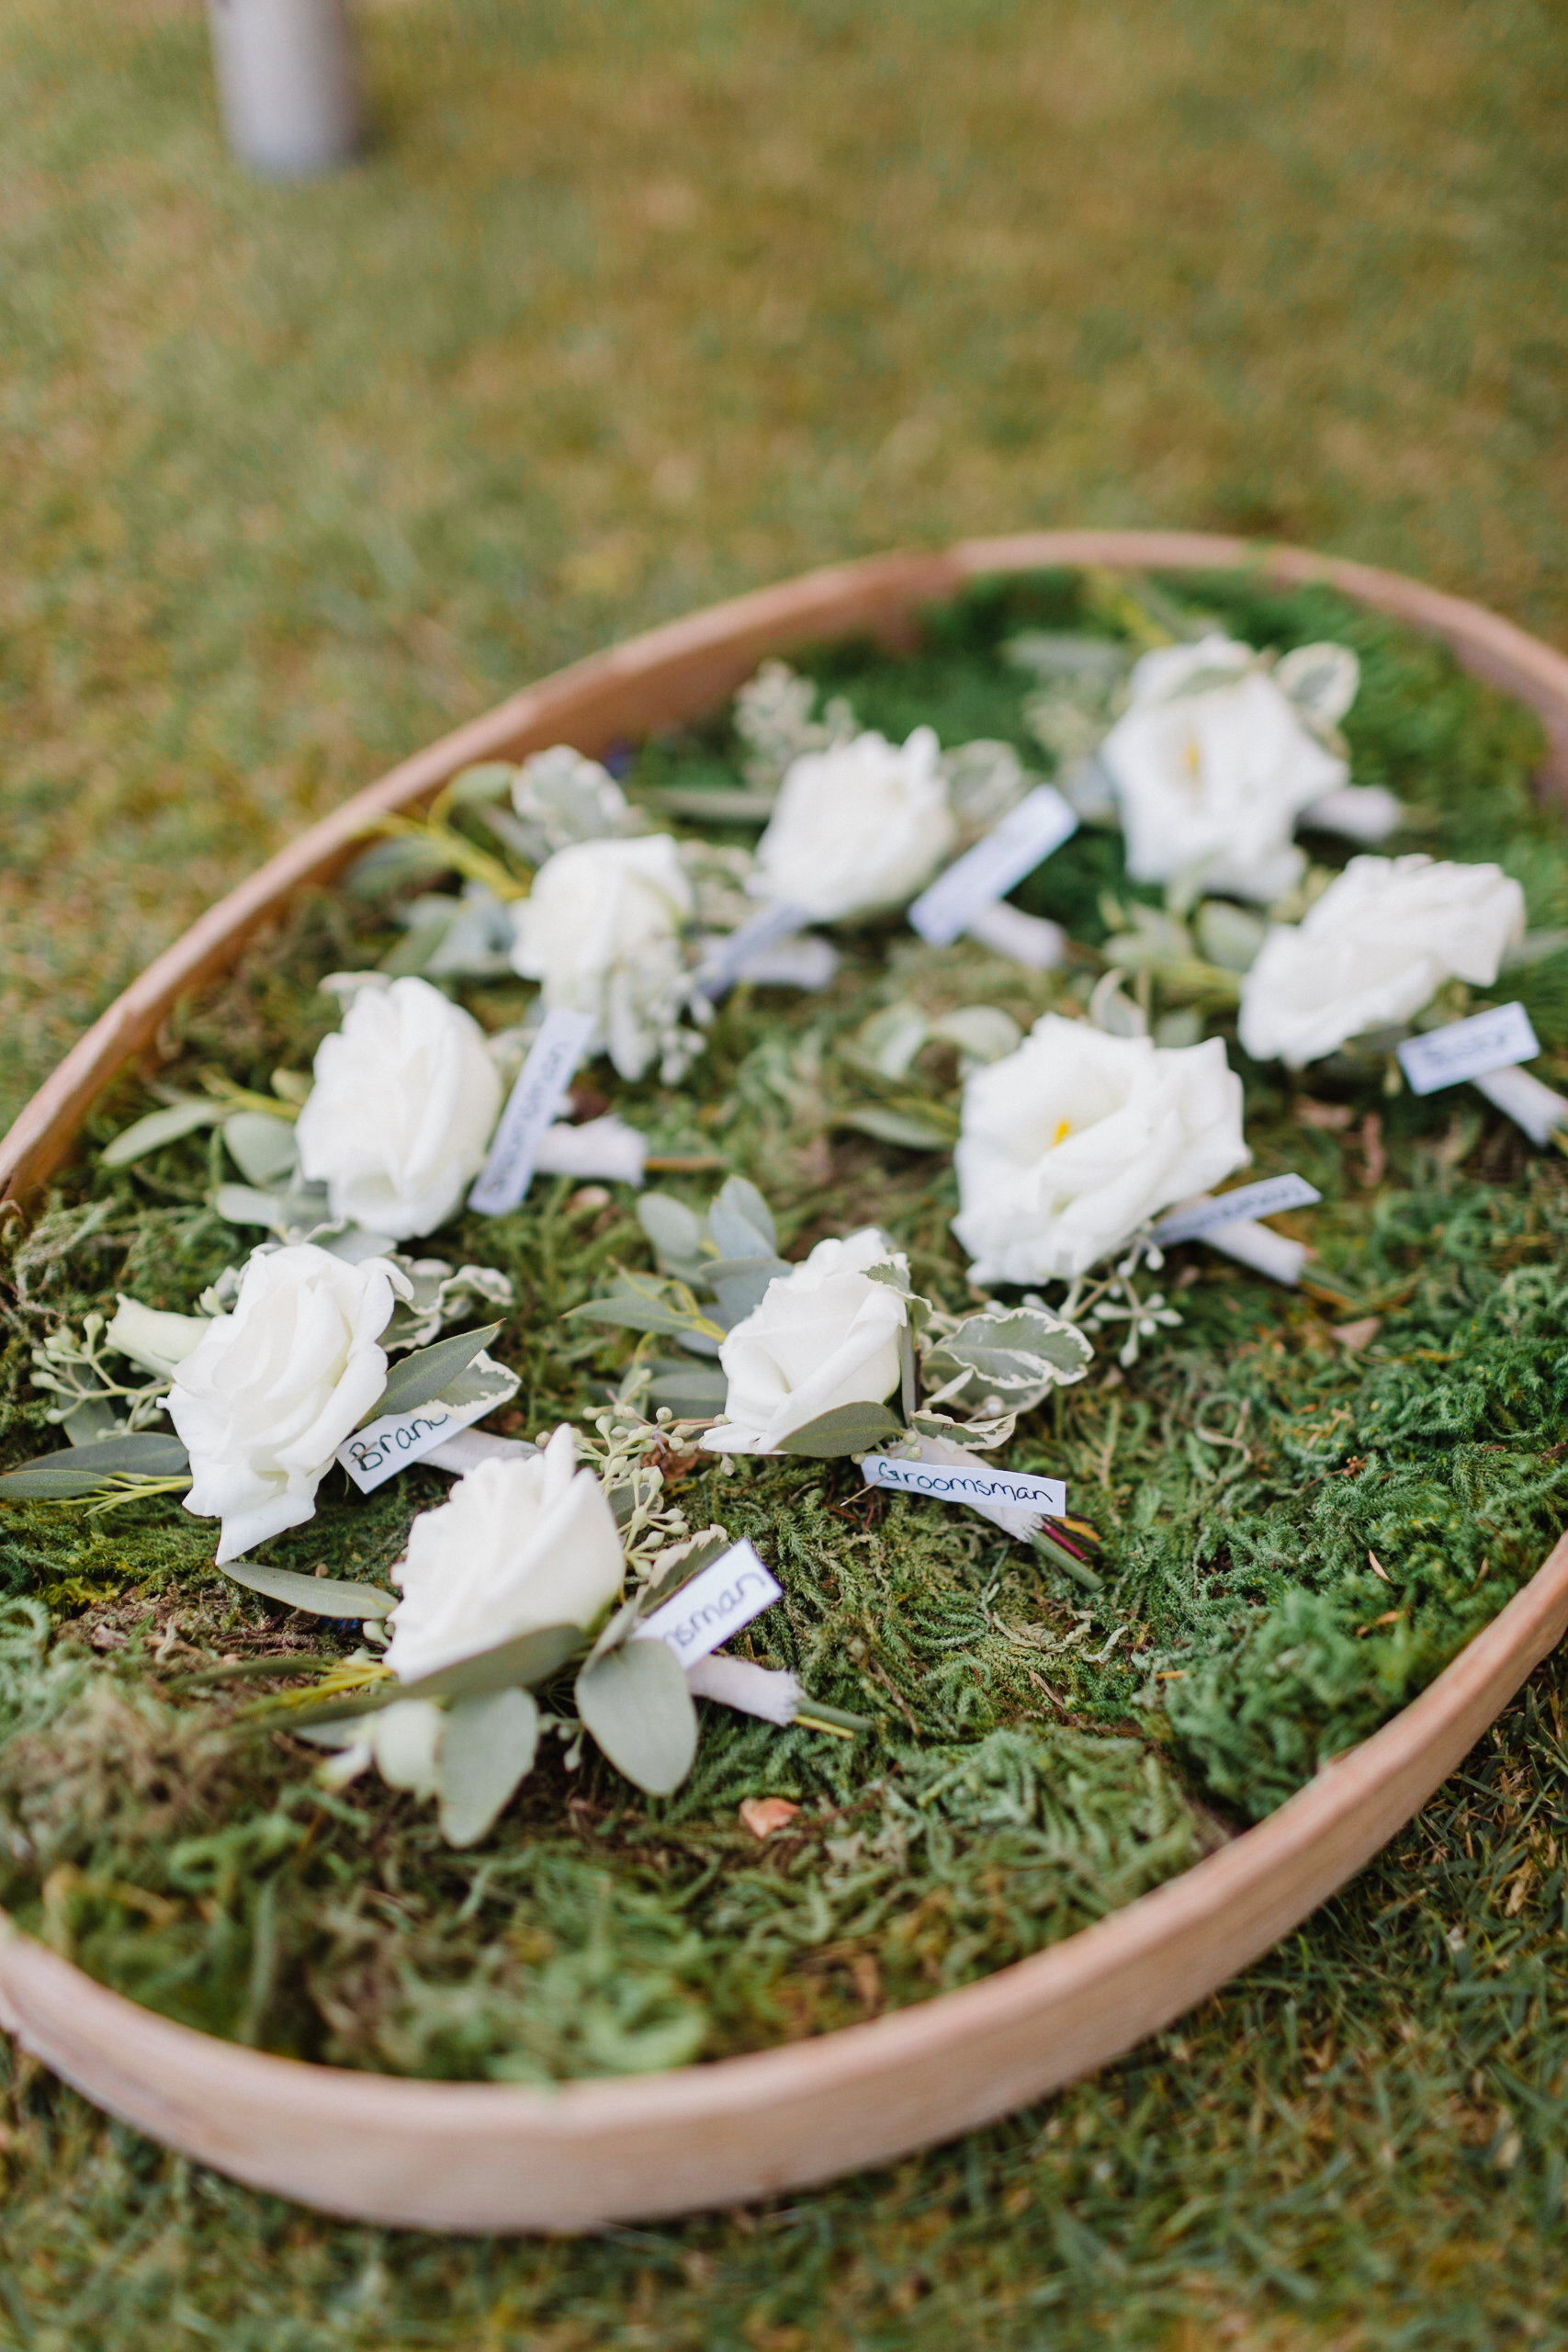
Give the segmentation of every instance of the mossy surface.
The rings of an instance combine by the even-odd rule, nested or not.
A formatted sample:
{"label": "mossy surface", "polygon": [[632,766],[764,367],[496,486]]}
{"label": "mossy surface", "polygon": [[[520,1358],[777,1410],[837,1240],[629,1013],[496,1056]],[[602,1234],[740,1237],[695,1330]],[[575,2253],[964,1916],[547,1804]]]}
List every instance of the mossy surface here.
{"label": "mossy surface", "polygon": [[[97,1519],[55,1506],[8,1507],[0,1524],[5,1724],[0,1794],[10,1833],[0,1900],[90,1972],[169,2016],[272,2049],[393,2072],[523,2081],[655,2069],[822,2030],[970,1981],[1112,1910],[1268,1811],[1420,1690],[1540,1564],[1568,1498],[1565,1176],[1473,1097],[1388,1098],[1377,1075],[1319,1083],[1338,1125],[1303,1123],[1281,1073],[1242,1065],[1256,1173],[1297,1167],[1325,1196],[1293,1222],[1318,1251],[1303,1293],[1282,1291],[1195,1247],[1174,1252],[1166,1278],[1184,1317],[1124,1373],[1111,1358],[1021,1424],[1009,1461],[1058,1475],[1106,1542],[1100,1588],[1089,1591],[972,1517],[863,1489],[853,1464],[672,1460],[670,1481],[691,1518],[758,1541],[785,1589],[741,1645],[875,1725],[851,1743],[705,1708],[697,1768],[672,1799],[647,1801],[593,1757],[569,1771],[553,1745],[491,1838],[470,1855],[444,1849],[431,1811],[367,1778],[333,1797],[312,1781],[313,1753],[254,1709],[289,1665],[350,1648],[354,1632],[281,1613],[210,1567],[213,1531],[164,1497]],[[1002,1003],[1022,1022],[1087,984],[1082,966],[1034,976],[969,946],[935,953],[891,923],[848,934],[841,976],[822,998],[736,994],[683,1088],[617,1088],[615,1102],[667,1151],[710,1156],[764,1185],[788,1252],[870,1219],[894,1232],[922,1285],[953,1306],[965,1295],[946,1158],[896,1150],[834,1124],[858,1087],[838,1043],[879,1003]],[[1188,597],[1263,644],[1336,635],[1358,646],[1366,682],[1349,725],[1358,777],[1395,786],[1429,848],[1499,859],[1523,879],[1538,925],[1568,911],[1568,854],[1528,793],[1534,729],[1433,650],[1325,597],[1202,582]],[[206,1205],[217,1147],[197,1136],[112,1174],[85,1156],[33,1233],[6,1240],[6,1462],[49,1443],[28,1351],[57,1318],[111,1305],[116,1290],[181,1309],[249,1242]],[[593,1413],[635,1342],[561,1320],[618,1265],[648,1262],[630,1202],[551,1181],[502,1219],[464,1218],[434,1247],[504,1269],[518,1291],[499,1350],[524,1382],[502,1425],[530,1433]],[[998,649],[1021,623],[1082,624],[1074,583],[1045,580],[983,590],[933,620],[918,657],[834,648],[815,667],[871,724],[1010,738],[1023,747],[1021,677]],[[315,980],[385,950],[382,910],[318,898],[173,1026],[164,1075],[187,1083],[212,1069],[260,1088],[279,1065],[302,1069],[335,1012]],[[418,1468],[366,1498],[329,1477],[312,1521],[262,1548],[273,1565],[384,1580],[413,1514],[447,1487]],[[1093,940],[1098,891],[1120,885],[1117,837],[1086,829],[1020,895]],[[631,788],[722,768],[734,749],[722,728],[648,747]],[[1520,975],[1551,1068],[1568,1045],[1567,956]],[[764,1794],[800,1807],[784,1830],[760,1843],[737,1807]],[[514,1019],[524,992],[513,983],[467,992],[488,1026]],[[142,1105],[130,1080],[94,1114],[97,1144]],[[207,1666],[276,1657],[280,1676],[201,1682]],[[941,1091],[957,1076],[937,1048],[924,1074]],[[1348,1346],[1334,1328],[1371,1315],[1377,1329]],[[704,1199],[718,1171],[671,1182]]]}

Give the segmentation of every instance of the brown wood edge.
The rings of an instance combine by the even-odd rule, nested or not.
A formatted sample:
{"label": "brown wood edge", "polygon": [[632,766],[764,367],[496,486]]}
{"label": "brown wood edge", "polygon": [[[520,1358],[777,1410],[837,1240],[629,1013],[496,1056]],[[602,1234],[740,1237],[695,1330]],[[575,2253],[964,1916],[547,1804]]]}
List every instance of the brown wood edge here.
{"label": "brown wood edge", "polygon": [[0,1198],[28,1208],[66,1156],[92,1101],[130,1059],[146,1048],[178,997],[230,965],[254,930],[277,916],[298,889],[327,880],[348,858],[371,819],[428,800],[461,767],[490,757],[518,757],[563,739],[592,753],[648,728],[694,716],[733,689],[770,650],[862,628],[897,640],[919,613],[977,577],[1057,566],[1194,571],[1255,566],[1266,578],[1296,584],[1317,581],[1447,639],[1464,664],[1538,709],[1551,739],[1551,777],[1568,794],[1568,660],[1501,616],[1398,574],[1303,550],[1205,534],[1089,530],[1033,533],[965,541],[940,554],[896,554],[831,568],[731,600],[598,653],[527,688],[394,768],[286,847],[204,915],[128,988],[73,1046],[0,1142]]}
{"label": "brown wood edge", "polygon": [[1420,1697],[1260,1824],[1187,1872],[1059,1945],[930,2003],[808,2041],[651,2077],[569,2083],[553,2094],[508,2086],[441,2084],[319,2068],[242,2049],[160,2018],[96,1983],[0,1917],[0,2022],[55,2072],[129,2122],[243,2180],[333,2211],[397,2225],[465,2231],[587,2228],[606,2221],[658,2218],[817,2182],[960,2133],[1095,2069],[1174,2019],[1274,1944],[1371,1859],[1453,1769],[1568,1624],[1568,1536],[1525,1587]]}

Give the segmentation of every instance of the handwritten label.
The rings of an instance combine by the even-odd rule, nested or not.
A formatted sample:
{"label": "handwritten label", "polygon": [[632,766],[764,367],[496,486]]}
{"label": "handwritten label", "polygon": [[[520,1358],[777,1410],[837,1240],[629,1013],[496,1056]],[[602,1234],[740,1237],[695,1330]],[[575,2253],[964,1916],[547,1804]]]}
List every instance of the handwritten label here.
{"label": "handwritten label", "polygon": [[1515,1002],[1407,1039],[1396,1047],[1397,1057],[1412,1091],[1420,1096],[1535,1058],[1540,1049],[1523,1004]]}
{"label": "handwritten label", "polygon": [[1065,1482],[1016,1474],[981,1464],[972,1468],[869,1453],[862,1463],[865,1484],[961,1505],[991,1504],[1060,1516],[1066,1511],[1066,1493]]}
{"label": "handwritten label", "polygon": [[1063,797],[1050,785],[1041,785],[950,866],[909,908],[909,923],[928,944],[942,947],[955,941],[979,909],[1001,898],[1076,831],[1078,819]]}
{"label": "handwritten label", "polygon": [[469,1195],[468,1207],[491,1216],[518,1207],[526,1193],[534,1170],[539,1142],[560,1107],[595,1026],[594,1014],[556,1008],[547,1014],[504,1108],[485,1165]]}
{"label": "handwritten label", "polygon": [[766,905],[731,933],[716,944],[698,974],[695,986],[710,1001],[717,1001],[745,976],[745,967],[753,956],[800,929],[812,919],[807,910],[782,899]]}
{"label": "handwritten label", "polygon": [[369,1493],[401,1470],[412,1464],[489,1412],[499,1400],[491,1393],[465,1407],[451,1407],[434,1400],[412,1412],[387,1414],[353,1433],[337,1450],[335,1458],[362,1493]]}
{"label": "handwritten label", "polygon": [[1239,1219],[1256,1219],[1318,1203],[1322,1194],[1300,1175],[1291,1173],[1248,1184],[1213,1198],[1194,1202],[1162,1219],[1154,1227],[1152,1238],[1161,1246],[1201,1238],[1214,1229]]}
{"label": "handwritten label", "polygon": [[637,1628],[633,1639],[661,1639],[687,1667],[706,1657],[782,1597],[782,1588],[748,1541],[742,1540],[692,1579],[674,1598],[659,1608]]}

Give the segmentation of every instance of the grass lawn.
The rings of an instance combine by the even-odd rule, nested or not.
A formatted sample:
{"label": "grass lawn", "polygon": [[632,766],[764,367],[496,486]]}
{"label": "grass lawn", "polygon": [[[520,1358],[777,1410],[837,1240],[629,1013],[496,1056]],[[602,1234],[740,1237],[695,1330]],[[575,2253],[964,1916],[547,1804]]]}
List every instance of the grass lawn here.
{"label": "grass lawn", "polygon": [[[0,0],[0,1086],[7,1116],[118,986],[265,850],[404,752],[553,665],[662,616],[839,556],[1026,525],[1137,522],[1276,533],[1418,572],[1568,641],[1566,23],[1535,0],[365,0],[360,19],[377,140],[362,168],[313,188],[261,189],[226,164],[217,140],[200,13],[188,0]],[[1382,1860],[1277,1954],[1122,2068],[951,2150],[771,2209],[575,2242],[475,2245],[334,2227],[172,2160],[7,2057],[0,2345],[24,2352],[452,2346],[466,2352],[1107,2346],[1442,2347],[1568,2345],[1560,2249],[1568,2152],[1568,1758],[1554,1662]]]}

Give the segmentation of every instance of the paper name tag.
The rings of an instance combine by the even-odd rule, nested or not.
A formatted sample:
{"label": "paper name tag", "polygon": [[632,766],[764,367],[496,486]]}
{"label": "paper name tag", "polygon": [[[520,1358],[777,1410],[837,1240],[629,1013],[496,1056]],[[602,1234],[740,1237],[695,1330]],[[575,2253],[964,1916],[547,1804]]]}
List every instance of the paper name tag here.
{"label": "paper name tag", "polygon": [[504,1108],[485,1166],[468,1195],[468,1207],[490,1216],[501,1215],[518,1206],[528,1190],[540,1141],[564,1099],[596,1023],[593,1014],[557,1008],[547,1014]]}
{"label": "paper name tag", "polygon": [[1536,1058],[1540,1049],[1523,1004],[1515,1002],[1407,1039],[1396,1047],[1397,1059],[1413,1091],[1421,1097],[1453,1084]]}
{"label": "paper name tag", "polygon": [[465,1407],[452,1407],[434,1401],[412,1412],[388,1414],[355,1432],[336,1450],[336,1459],[360,1491],[368,1494],[402,1469],[412,1465],[494,1408],[499,1398],[492,1393]]}
{"label": "paper name tag", "polygon": [[1195,1238],[1237,1219],[1258,1219],[1292,1208],[1314,1204],[1322,1199],[1319,1192],[1298,1174],[1291,1173],[1247,1185],[1174,1212],[1155,1225],[1151,1238],[1158,1244],[1167,1245]]}
{"label": "paper name tag", "polygon": [[969,1467],[870,1454],[863,1458],[863,1475],[867,1485],[962,1505],[987,1504],[1022,1509],[1058,1517],[1066,1511],[1066,1487],[1063,1481],[1010,1473],[984,1464]]}
{"label": "paper name tag", "polygon": [[671,1600],[658,1608],[637,1629],[632,1639],[660,1639],[688,1666],[709,1655],[781,1597],[783,1589],[749,1542],[742,1540],[695,1577]]}
{"label": "paper name tag", "polygon": [[744,976],[745,967],[755,955],[798,930],[811,920],[808,910],[788,901],[775,901],[767,905],[715,946],[698,974],[696,984],[702,994],[716,1003]]}
{"label": "paper name tag", "polygon": [[1078,820],[1064,797],[1050,785],[1041,785],[946,870],[908,909],[909,923],[928,944],[943,947],[957,939],[978,909],[1000,899],[1076,831]]}

